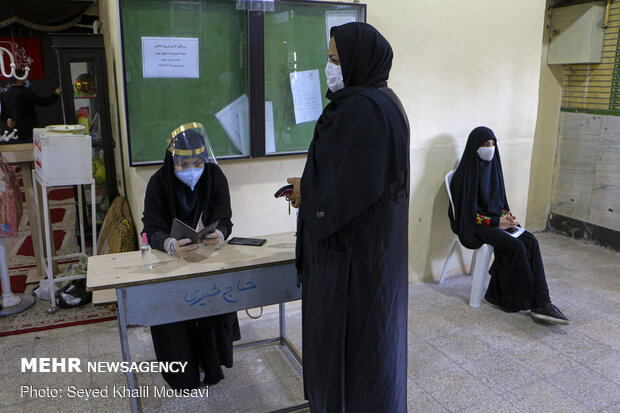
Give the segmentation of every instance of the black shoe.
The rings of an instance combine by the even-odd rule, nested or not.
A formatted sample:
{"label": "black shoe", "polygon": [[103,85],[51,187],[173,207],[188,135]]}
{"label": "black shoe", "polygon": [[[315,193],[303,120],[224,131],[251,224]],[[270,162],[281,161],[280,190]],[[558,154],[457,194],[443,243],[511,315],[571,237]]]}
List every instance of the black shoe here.
{"label": "black shoe", "polygon": [[530,315],[534,318],[550,323],[557,324],[569,324],[569,320],[554,304],[550,303],[540,307],[536,308],[532,308]]}

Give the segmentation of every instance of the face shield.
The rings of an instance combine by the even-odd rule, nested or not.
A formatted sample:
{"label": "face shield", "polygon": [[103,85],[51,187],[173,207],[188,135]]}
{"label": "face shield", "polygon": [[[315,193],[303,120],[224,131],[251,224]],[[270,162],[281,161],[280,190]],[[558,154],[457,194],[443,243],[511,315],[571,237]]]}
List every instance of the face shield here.
{"label": "face shield", "polygon": [[206,132],[202,124],[193,122],[183,125],[174,130],[171,134],[168,140],[168,149],[171,153],[176,170],[183,170],[189,168],[201,168],[205,164],[211,162],[217,164],[217,161],[215,157]]}

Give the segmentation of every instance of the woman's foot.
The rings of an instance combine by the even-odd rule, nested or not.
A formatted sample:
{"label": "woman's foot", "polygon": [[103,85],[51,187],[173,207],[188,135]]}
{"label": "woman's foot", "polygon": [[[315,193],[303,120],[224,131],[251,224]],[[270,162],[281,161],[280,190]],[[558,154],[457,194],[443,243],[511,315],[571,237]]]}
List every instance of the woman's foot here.
{"label": "woman's foot", "polygon": [[549,303],[541,307],[532,308],[530,315],[534,318],[550,323],[557,324],[569,324],[569,320],[553,303]]}

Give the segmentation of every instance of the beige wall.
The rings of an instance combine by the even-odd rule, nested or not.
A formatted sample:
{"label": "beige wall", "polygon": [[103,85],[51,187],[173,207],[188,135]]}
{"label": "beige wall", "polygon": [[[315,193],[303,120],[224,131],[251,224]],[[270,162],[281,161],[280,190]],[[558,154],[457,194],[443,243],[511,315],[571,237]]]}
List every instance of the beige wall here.
{"label": "beige wall", "polygon": [[[400,97],[409,115],[412,126],[411,152],[410,279],[427,279],[439,273],[452,238],[447,219],[447,198],[443,185],[444,174],[453,168],[463,149],[469,132],[478,125],[490,126],[496,132],[501,150],[509,198],[513,210],[524,222],[528,195],[531,152],[535,134],[545,0],[512,1],[480,0],[469,2],[458,0],[433,1],[387,0],[368,0],[368,22],[377,27],[388,39],[394,48],[395,58],[390,84]],[[274,159],[227,161],[220,162],[230,184],[236,235],[251,235],[294,230],[294,214],[289,216],[284,202],[273,199],[273,192],[290,176],[301,175],[305,157],[279,157]],[[146,184],[155,167],[126,168],[127,193],[135,218],[139,223]],[[122,80],[117,1],[105,0],[101,2],[103,25],[110,29],[108,49],[115,61],[117,78]],[[128,165],[124,120],[121,115],[121,131],[125,165]],[[124,113],[121,84],[117,87],[119,113]]]}
{"label": "beige wall", "polygon": [[[542,36],[543,48],[542,46],[538,113],[530,174],[530,185],[528,194],[526,227],[530,230],[541,230],[545,228],[550,209],[554,175],[556,171],[556,151],[558,139],[558,127],[562,94],[562,74],[565,68],[560,65],[547,66],[547,55],[549,40],[547,29]],[[546,13],[546,23],[549,23],[549,13]]]}

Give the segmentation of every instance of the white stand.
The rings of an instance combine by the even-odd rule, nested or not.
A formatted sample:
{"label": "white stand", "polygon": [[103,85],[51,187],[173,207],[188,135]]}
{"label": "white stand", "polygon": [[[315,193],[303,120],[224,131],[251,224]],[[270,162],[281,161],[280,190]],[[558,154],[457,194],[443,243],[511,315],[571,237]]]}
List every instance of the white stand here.
{"label": "white stand", "polygon": [[[83,211],[82,185],[91,185],[91,207],[92,237],[93,255],[96,255],[97,249],[96,238],[96,212],[95,183],[94,179],[80,182],[68,182],[49,184],[43,181],[34,169],[32,172],[35,202],[37,210],[39,210],[39,204],[37,184],[41,185],[42,191],[46,250],[44,253],[42,242],[40,245],[40,253],[42,264],[45,274],[50,282],[50,301],[51,305],[48,312],[52,313],[56,311],[55,291],[55,283],[69,281],[76,279],[83,279],[87,275],[82,275],[66,277],[59,279],[54,278],[52,262],[55,260],[80,257],[87,254],[85,243]],[[52,256],[51,243],[52,231],[49,212],[48,196],[47,192],[48,188],[56,186],[67,186],[70,185],[77,185],[78,199],[78,208],[80,232],[81,249],[81,253],[58,256]],[[41,230],[40,215],[36,214],[39,222],[39,233]]]}
{"label": "white stand", "polygon": [[0,311],[0,317],[16,314],[24,311],[34,305],[34,297],[24,294],[13,294],[11,290],[10,279],[8,272],[8,263],[6,258],[5,239],[0,237],[0,279],[2,287],[2,308]]}

